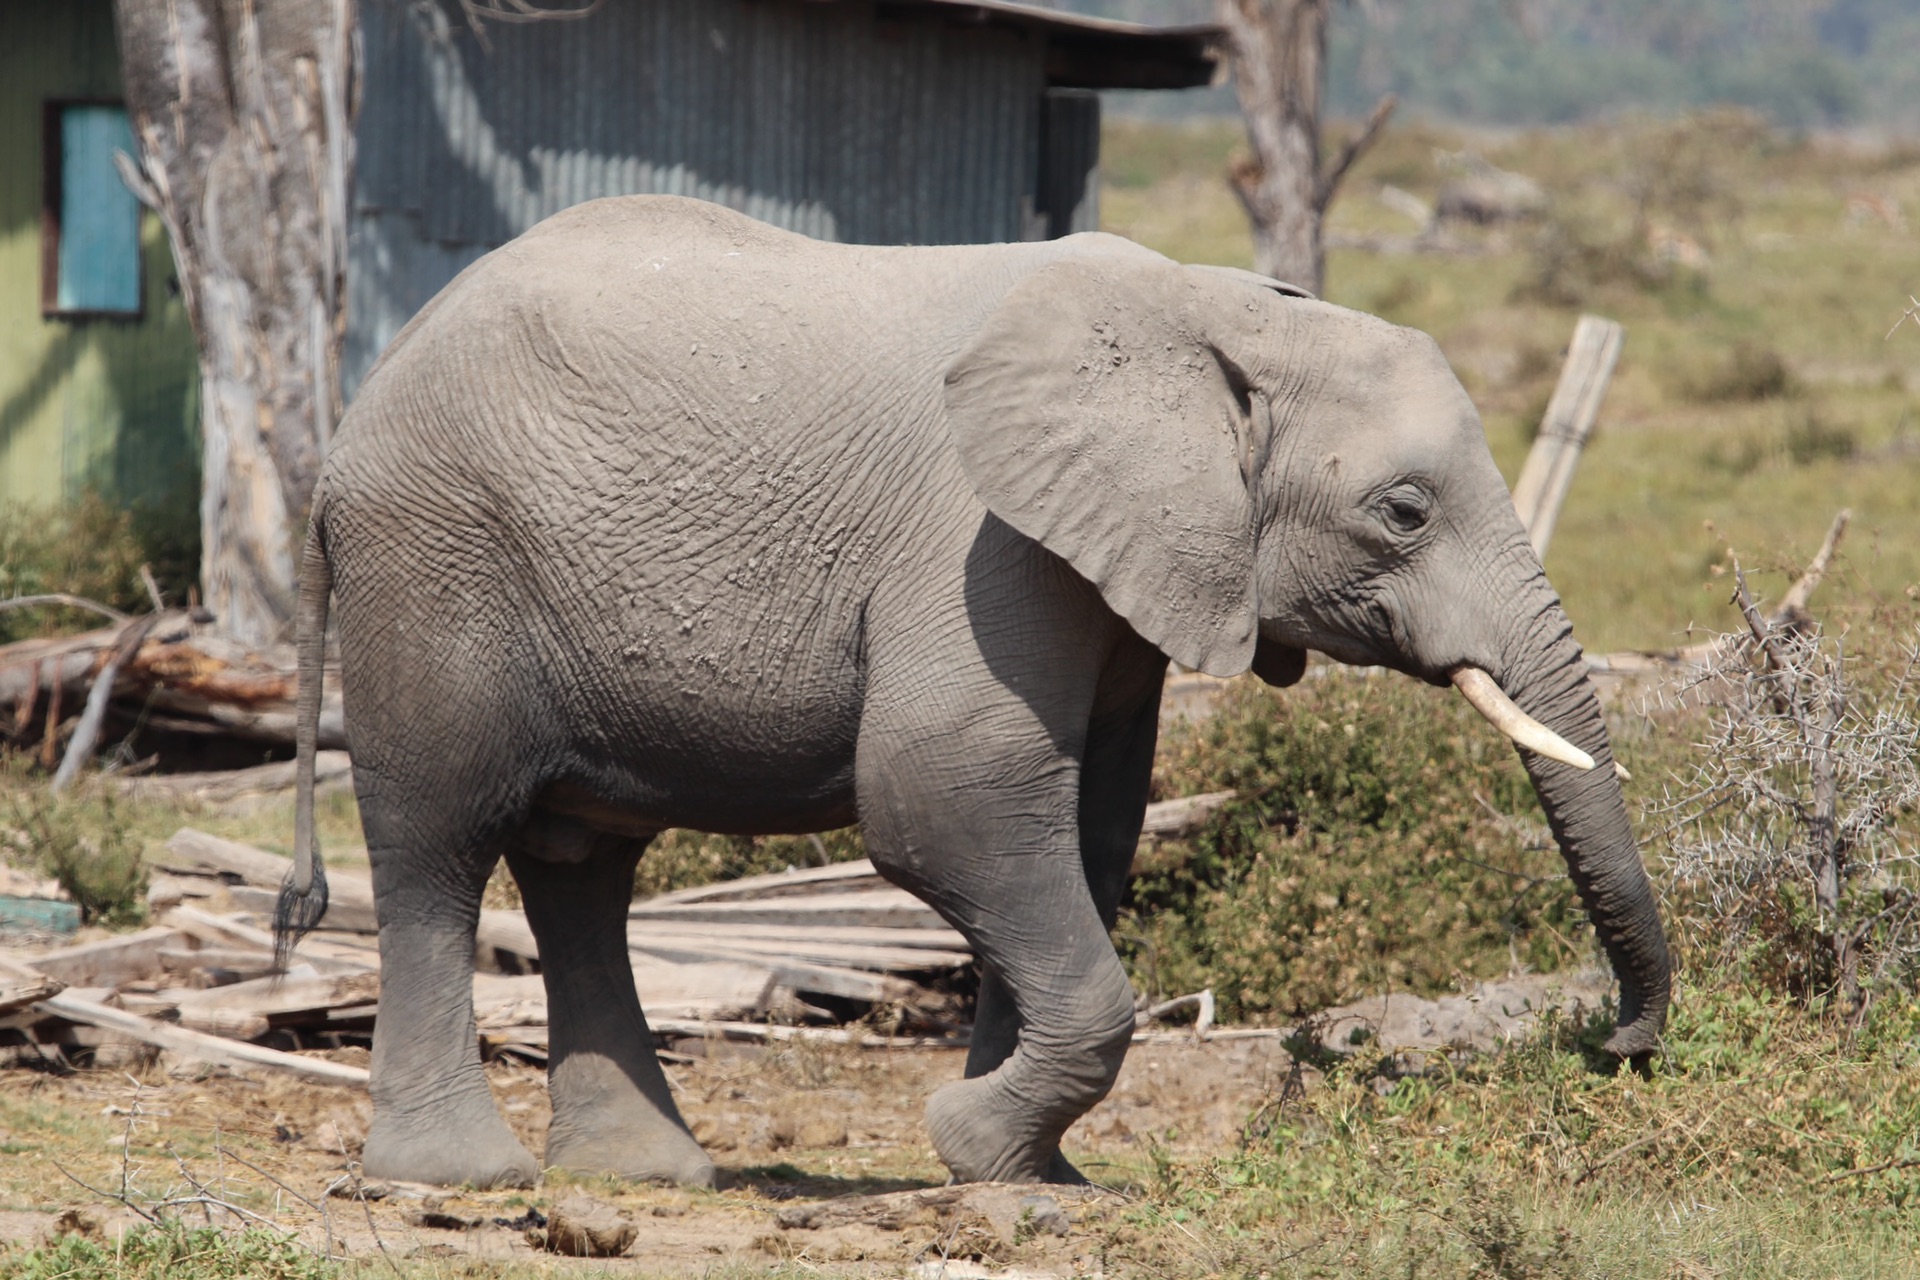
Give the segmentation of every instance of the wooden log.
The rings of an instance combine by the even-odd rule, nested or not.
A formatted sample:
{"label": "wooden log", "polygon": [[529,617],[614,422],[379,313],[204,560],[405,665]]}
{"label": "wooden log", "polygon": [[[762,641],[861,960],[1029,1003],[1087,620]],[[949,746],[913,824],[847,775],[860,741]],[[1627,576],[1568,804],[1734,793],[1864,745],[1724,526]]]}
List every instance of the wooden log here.
{"label": "wooden log", "polygon": [[1543,559],[1581,454],[1595,424],[1624,341],[1624,328],[1617,323],[1597,316],[1582,315],[1576,326],[1566,361],[1535,440],[1514,489],[1514,504],[1537,555]]}
{"label": "wooden log", "polygon": [[[169,610],[151,616],[152,628],[135,650],[118,665],[110,682],[97,680],[123,631],[119,625],[71,636],[23,641],[0,647],[0,705],[14,706],[17,720],[45,695],[52,709],[59,703],[77,708],[93,684],[102,684],[106,697],[156,725],[165,720],[167,727],[291,746],[294,740],[295,661],[292,649],[252,650],[207,623],[196,623],[187,611]],[[341,751],[346,745],[338,680],[328,681],[319,726],[319,746]],[[58,713],[50,715],[50,731],[60,723]]]}
{"label": "wooden log", "polygon": [[[103,780],[117,791],[133,798],[224,803],[256,795],[267,795],[291,790],[295,784],[295,761],[286,761],[227,771],[144,775]],[[352,787],[351,757],[343,750],[328,750],[316,752],[316,788],[319,793]]]}
{"label": "wooden log", "polygon": [[92,684],[84,708],[62,760],[49,785],[50,793],[58,795],[68,786],[90,759],[104,723],[119,672],[134,656],[159,619],[159,614],[150,614],[127,622],[123,625],[105,662]]}
{"label": "wooden log", "polygon": [[367,1069],[282,1052],[162,1023],[102,1004],[63,993],[37,1003],[35,1011],[126,1035],[194,1059],[237,1068],[259,1068],[292,1075],[314,1082],[365,1088],[370,1079]]}
{"label": "wooden log", "polygon": [[72,987],[87,986],[115,986],[131,980],[156,976],[161,972],[160,952],[183,944],[184,936],[177,929],[161,925],[131,934],[59,949],[31,958],[28,962],[33,968]]}

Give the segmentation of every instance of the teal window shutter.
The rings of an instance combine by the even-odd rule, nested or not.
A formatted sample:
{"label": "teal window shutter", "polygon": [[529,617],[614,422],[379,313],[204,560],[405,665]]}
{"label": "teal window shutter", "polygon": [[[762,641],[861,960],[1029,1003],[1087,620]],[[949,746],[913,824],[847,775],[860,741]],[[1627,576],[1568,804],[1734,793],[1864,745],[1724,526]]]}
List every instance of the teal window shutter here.
{"label": "teal window shutter", "polygon": [[121,179],[113,160],[115,151],[135,152],[126,112],[121,106],[70,104],[59,108],[58,251],[55,311],[136,314],[141,310],[141,275],[138,203]]}

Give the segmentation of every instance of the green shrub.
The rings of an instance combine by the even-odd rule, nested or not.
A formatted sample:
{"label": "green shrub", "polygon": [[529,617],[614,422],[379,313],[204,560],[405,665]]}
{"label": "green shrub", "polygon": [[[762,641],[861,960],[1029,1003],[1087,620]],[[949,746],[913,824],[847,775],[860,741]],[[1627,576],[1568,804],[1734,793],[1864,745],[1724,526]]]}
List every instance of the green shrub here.
{"label": "green shrub", "polygon": [[46,792],[43,780],[30,777],[25,756],[8,756],[0,776],[8,791],[9,834],[19,856],[61,884],[89,922],[111,926],[136,924],[144,918],[148,875],[140,844],[110,791],[89,789],[57,799]]}
{"label": "green shrub", "polygon": [[[161,589],[177,604],[198,579],[199,541],[196,512],[146,504],[123,508],[90,491],[59,508],[0,508],[0,598],[51,593],[69,593],[130,612],[145,612],[151,605],[138,573],[142,564],[149,565]],[[60,606],[0,612],[0,642],[101,625],[100,617]]]}
{"label": "green shrub", "polygon": [[1161,797],[1229,789],[1242,793],[1199,836],[1155,850],[1132,883],[1119,936],[1137,984],[1160,995],[1213,987],[1223,1018],[1284,1019],[1387,987],[1446,990],[1462,975],[1492,976],[1517,962],[1547,970],[1573,957],[1577,907],[1528,780],[1510,747],[1455,695],[1395,676],[1373,679],[1333,672],[1282,692],[1246,680],[1230,687],[1212,720],[1175,727],[1162,748],[1155,789]]}
{"label": "green shrub", "polygon": [[782,836],[760,837],[709,834],[677,829],[664,833],[649,846],[636,873],[635,896],[639,898],[740,877],[778,872],[791,868],[855,860],[867,856],[857,828],[846,828],[814,836]]}
{"label": "green shrub", "polygon": [[1747,339],[1736,340],[1710,367],[1681,377],[1681,389],[1687,398],[1699,403],[1715,403],[1768,400],[1788,396],[1796,387],[1781,352],[1769,345]]}
{"label": "green shrub", "polygon": [[283,1236],[255,1226],[231,1233],[210,1227],[189,1228],[174,1221],[132,1230],[115,1243],[69,1233],[50,1243],[17,1252],[0,1254],[0,1263],[12,1280],[332,1280],[345,1274],[339,1264],[319,1257]]}

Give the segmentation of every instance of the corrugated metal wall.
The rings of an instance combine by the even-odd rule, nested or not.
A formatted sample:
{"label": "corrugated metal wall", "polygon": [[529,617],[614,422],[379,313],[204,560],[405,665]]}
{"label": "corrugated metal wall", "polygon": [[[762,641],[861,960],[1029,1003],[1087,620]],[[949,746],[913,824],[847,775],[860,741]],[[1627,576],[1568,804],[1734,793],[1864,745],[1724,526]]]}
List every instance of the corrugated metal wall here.
{"label": "corrugated metal wall", "polygon": [[[364,0],[365,88],[360,120],[346,376],[350,391],[406,320],[464,266],[562,207],[604,195],[653,192],[695,195],[818,238],[862,243],[956,243],[1015,240],[1086,227],[1098,212],[1083,183],[1040,183],[1045,37],[1012,29],[921,21],[876,22],[871,5],[790,0],[613,0],[586,21],[489,26],[490,51],[472,35],[451,0]],[[1058,110],[1053,146],[1088,173],[1097,152],[1098,112]],[[1079,191],[1081,203],[1057,213],[1044,208],[1043,187]],[[1063,141],[1068,126],[1093,133]]]}

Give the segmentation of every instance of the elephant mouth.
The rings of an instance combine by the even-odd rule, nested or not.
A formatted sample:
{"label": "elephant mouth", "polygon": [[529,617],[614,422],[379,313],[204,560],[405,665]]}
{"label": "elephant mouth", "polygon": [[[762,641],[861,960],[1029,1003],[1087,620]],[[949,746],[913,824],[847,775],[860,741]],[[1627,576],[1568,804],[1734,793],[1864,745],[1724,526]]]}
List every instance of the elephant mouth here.
{"label": "elephant mouth", "polygon": [[1527,714],[1503,692],[1488,673],[1476,667],[1463,665],[1451,672],[1451,681],[1470,705],[1518,746],[1544,757],[1584,770],[1592,770],[1596,763],[1591,756]]}

